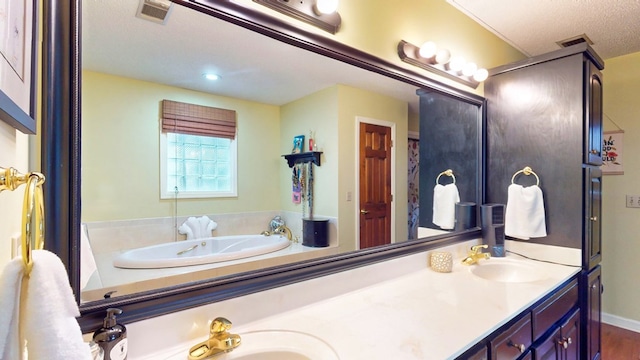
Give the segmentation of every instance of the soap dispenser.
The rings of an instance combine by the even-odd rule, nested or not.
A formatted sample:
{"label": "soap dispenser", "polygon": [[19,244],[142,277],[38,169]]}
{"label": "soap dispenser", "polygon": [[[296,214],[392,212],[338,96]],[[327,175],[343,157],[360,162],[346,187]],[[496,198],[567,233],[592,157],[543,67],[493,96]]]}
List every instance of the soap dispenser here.
{"label": "soap dispenser", "polygon": [[93,336],[93,341],[99,345],[103,349],[104,355],[104,360],[126,360],[128,347],[126,329],[124,325],[116,323],[116,315],[122,314],[122,310],[115,308],[107,308],[107,315],[104,320],[103,327],[96,331]]}

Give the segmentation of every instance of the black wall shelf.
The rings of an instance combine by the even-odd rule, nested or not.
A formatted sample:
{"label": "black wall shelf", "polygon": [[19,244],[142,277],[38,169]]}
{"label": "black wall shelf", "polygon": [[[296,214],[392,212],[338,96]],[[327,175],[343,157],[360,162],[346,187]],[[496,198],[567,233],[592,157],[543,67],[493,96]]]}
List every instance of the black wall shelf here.
{"label": "black wall shelf", "polygon": [[321,157],[322,152],[316,151],[311,152],[295,153],[292,154],[282,155],[287,161],[290,168],[292,168],[296,163],[300,163],[313,162],[316,166],[321,166],[321,160],[320,155]]}

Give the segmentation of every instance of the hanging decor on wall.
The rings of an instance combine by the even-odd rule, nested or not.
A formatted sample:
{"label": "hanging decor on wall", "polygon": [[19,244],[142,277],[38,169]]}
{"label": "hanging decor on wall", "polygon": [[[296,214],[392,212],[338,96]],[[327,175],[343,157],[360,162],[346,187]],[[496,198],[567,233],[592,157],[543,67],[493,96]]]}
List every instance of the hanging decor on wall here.
{"label": "hanging decor on wall", "polygon": [[607,131],[603,132],[602,156],[603,164],[601,167],[603,174],[608,175],[624,175],[623,162],[623,142],[624,130],[616,130],[614,131]]}

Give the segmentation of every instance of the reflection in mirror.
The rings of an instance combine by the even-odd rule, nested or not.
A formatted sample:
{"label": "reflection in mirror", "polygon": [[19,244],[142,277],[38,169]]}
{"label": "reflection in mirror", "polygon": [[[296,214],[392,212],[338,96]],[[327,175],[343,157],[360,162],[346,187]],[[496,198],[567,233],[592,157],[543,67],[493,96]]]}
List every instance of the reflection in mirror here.
{"label": "reflection in mirror", "polygon": [[[356,116],[387,121],[396,125],[396,201],[394,243],[408,239],[407,219],[415,215],[407,213],[407,130],[420,131],[418,97],[414,86],[300,49],[175,4],[165,24],[159,24],[135,17],[137,2],[121,1],[85,1],[82,7],[82,205],[83,243],[89,245],[93,252],[82,251],[83,279],[81,301],[86,302],[164,287],[358,250],[357,230]],[[128,250],[164,244],[183,243],[187,238],[177,230],[190,217],[207,216],[218,225],[207,236],[257,235],[266,230],[275,216],[281,216],[294,238],[302,239],[302,218],[309,213],[304,204],[292,203],[292,171],[281,156],[291,152],[293,136],[311,134],[322,152],[322,165],[314,168],[314,214],[328,221],[329,247],[313,248],[294,242],[283,249],[247,258],[198,265],[145,269],[118,268],[113,265],[114,258]],[[164,99],[237,111],[237,196],[213,198],[160,198],[160,145],[164,135],[160,129],[161,103]],[[211,71],[220,76],[216,82],[207,82],[202,75]],[[177,255],[193,246],[184,246],[171,250]],[[467,160],[476,162],[477,154]]]}

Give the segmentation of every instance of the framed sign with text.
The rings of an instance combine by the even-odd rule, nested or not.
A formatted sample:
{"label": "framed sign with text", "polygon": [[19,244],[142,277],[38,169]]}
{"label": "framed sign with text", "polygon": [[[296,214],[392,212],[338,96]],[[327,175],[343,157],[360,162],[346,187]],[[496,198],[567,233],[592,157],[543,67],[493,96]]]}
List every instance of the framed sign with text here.
{"label": "framed sign with text", "polygon": [[601,167],[603,174],[618,175],[624,174],[623,163],[623,142],[624,130],[617,130],[615,131],[606,131],[603,133],[602,156],[603,164]]}

